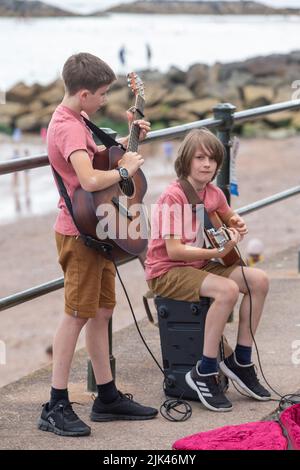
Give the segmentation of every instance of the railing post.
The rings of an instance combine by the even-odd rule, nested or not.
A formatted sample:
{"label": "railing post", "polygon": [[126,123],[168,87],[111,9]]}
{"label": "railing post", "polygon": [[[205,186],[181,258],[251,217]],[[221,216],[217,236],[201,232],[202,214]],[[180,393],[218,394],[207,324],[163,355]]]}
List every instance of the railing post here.
{"label": "railing post", "polygon": [[[234,120],[233,115],[236,109],[236,107],[230,103],[220,103],[213,108],[214,116],[217,119],[221,119],[222,123],[217,130],[217,135],[223,144],[225,148],[225,157],[223,163],[222,168],[217,177],[217,185],[224,193],[228,203],[230,205],[231,201],[230,186],[230,166],[231,148],[232,144],[231,139],[231,129],[232,129]],[[228,323],[233,321],[233,313],[232,311],[228,319]]]}
{"label": "railing post", "polygon": [[[88,360],[87,369],[87,390],[90,392],[97,392],[97,386],[95,377],[94,372],[92,366],[91,360]],[[115,379],[115,373],[116,363],[115,358],[112,353],[112,320],[110,320],[109,323],[108,331],[109,337],[109,346],[110,364],[113,377],[114,381]]]}
{"label": "railing post", "polygon": [[228,204],[230,205],[231,198],[230,193],[230,168],[231,140],[231,129],[232,129],[234,120],[233,115],[236,109],[236,107],[230,103],[220,103],[213,108],[214,116],[215,119],[222,119],[222,124],[218,128],[217,135],[223,144],[225,148],[225,156],[221,171],[220,172],[217,177],[217,185],[224,193],[226,197]]}

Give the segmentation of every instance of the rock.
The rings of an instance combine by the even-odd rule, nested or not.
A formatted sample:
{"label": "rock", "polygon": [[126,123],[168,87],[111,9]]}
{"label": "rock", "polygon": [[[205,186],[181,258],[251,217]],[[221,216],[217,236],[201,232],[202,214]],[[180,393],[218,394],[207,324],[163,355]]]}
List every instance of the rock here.
{"label": "rock", "polygon": [[297,111],[293,113],[292,124],[293,127],[299,130],[300,130],[300,111]]}
{"label": "rock", "polygon": [[118,106],[123,107],[123,113],[129,107],[130,97],[133,97],[133,93],[132,95],[127,87],[114,91],[109,92],[109,97],[107,107],[110,108],[108,107]]}
{"label": "rock", "polygon": [[275,93],[274,101],[277,102],[282,102],[289,101],[293,99],[293,94],[296,90],[291,88],[291,86],[282,86],[276,90]]}
{"label": "rock", "polygon": [[244,123],[242,130],[242,133],[244,137],[251,138],[261,136],[265,136],[267,131],[269,130],[269,128],[266,123],[257,121],[258,122],[248,122]]}
{"label": "rock", "polygon": [[44,105],[41,101],[37,99],[32,103],[28,105],[28,112],[30,113],[41,110],[44,106]]}
{"label": "rock", "polygon": [[6,104],[1,105],[1,115],[6,116],[10,118],[14,118],[21,115],[26,113],[28,108],[25,105],[13,102],[6,102]]}
{"label": "rock", "polygon": [[267,115],[264,117],[265,121],[271,124],[275,124],[278,127],[282,126],[286,126],[290,124],[295,114],[291,111],[281,111],[283,112],[274,113]]}
{"label": "rock", "polygon": [[41,126],[40,125],[40,119],[36,117],[35,113],[31,113],[23,116],[17,119],[16,124],[16,126],[22,130],[23,131],[39,131]]}
{"label": "rock", "polygon": [[213,114],[213,107],[220,102],[219,101],[219,100],[212,98],[204,98],[206,99],[198,100],[194,100],[190,102],[182,104],[180,108],[181,110],[185,110],[187,112],[192,113],[198,116],[198,117],[202,117],[206,115],[207,113],[212,114]]}
{"label": "rock", "polygon": [[297,133],[296,129],[290,127],[288,128],[282,128],[270,130],[266,132],[266,136],[270,138],[279,140],[286,139],[293,136],[297,134]]}
{"label": "rock", "polygon": [[168,93],[168,89],[164,87],[164,82],[160,81],[156,81],[158,82],[146,82],[145,85],[145,91],[146,107],[152,107],[157,104],[162,102]]}
{"label": "rock", "polygon": [[186,86],[193,91],[196,97],[200,98],[205,95],[204,91],[209,77],[209,67],[204,64],[196,64],[189,68],[186,74]]}
{"label": "rock", "polygon": [[20,117],[16,121],[16,126],[20,128],[23,131],[40,131],[40,128],[45,126],[49,124],[52,115],[56,107],[56,104],[50,105],[32,113],[26,114]]}
{"label": "rock", "polygon": [[26,85],[22,82],[18,83],[14,86],[14,87],[7,91],[6,96],[7,101],[15,102],[19,103],[26,104],[30,103],[42,89],[43,89],[41,85],[35,84],[31,86]]}
{"label": "rock", "polygon": [[164,99],[164,103],[174,106],[194,99],[194,95],[193,94],[186,86],[182,85],[176,85],[171,92],[167,94],[167,95]]}
{"label": "rock", "polygon": [[248,72],[256,77],[267,76],[278,76],[282,77],[285,76],[287,63],[288,59],[288,56],[283,54],[273,54],[268,56],[268,58],[266,61],[266,57],[258,57],[251,59],[247,60],[244,65],[245,68]]}
{"label": "rock", "polygon": [[247,107],[253,107],[266,105],[271,103],[273,98],[273,90],[267,87],[258,86],[252,85],[248,85],[243,88],[243,92],[245,103]]}
{"label": "rock", "polygon": [[60,86],[56,86],[38,95],[38,100],[41,102],[45,103],[46,105],[53,104],[57,104],[62,101],[64,94],[64,88],[63,90]]}
{"label": "rock", "polygon": [[[120,0],[120,4],[105,11],[116,13],[137,13],[144,14],[148,13],[157,14],[177,14],[210,15],[257,15],[280,14],[299,14],[299,10],[290,8],[274,8],[255,1],[197,1],[162,1],[155,0],[149,1],[141,0],[123,4],[121,0]],[[100,12],[95,12],[94,15],[101,14],[101,10]]]}
{"label": "rock", "polygon": [[172,66],[169,70],[166,75],[166,77],[170,82],[180,84],[184,84],[186,79],[186,73],[174,66]]}
{"label": "rock", "polygon": [[11,0],[0,0],[0,16],[17,17],[46,17],[75,16],[81,16],[81,15],[64,10],[47,4],[40,1],[33,1]]}
{"label": "rock", "polygon": [[127,120],[126,113],[126,107],[122,106],[121,106],[117,103],[108,103],[104,110],[103,114],[107,117],[118,122],[123,122]]}

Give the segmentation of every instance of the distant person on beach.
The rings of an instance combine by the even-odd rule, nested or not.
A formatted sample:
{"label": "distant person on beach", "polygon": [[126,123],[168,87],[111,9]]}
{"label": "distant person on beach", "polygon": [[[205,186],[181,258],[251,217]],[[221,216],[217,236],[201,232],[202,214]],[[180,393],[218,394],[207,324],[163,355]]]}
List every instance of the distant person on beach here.
{"label": "distant person on beach", "polygon": [[[20,194],[19,179],[19,172],[15,171],[12,175],[12,188],[15,204],[15,209],[17,213],[21,212]],[[20,158],[20,154],[19,149],[15,148],[12,155],[12,159],[18,159]]]}
{"label": "distant person on beach", "polygon": [[[234,381],[251,397],[260,401],[270,400],[271,396],[270,392],[260,384],[252,359],[252,350],[253,338],[260,321],[269,284],[267,274],[259,269],[240,265],[239,259],[228,266],[220,262],[229,253],[248,232],[247,227],[243,219],[230,208],[222,190],[212,183],[223,162],[225,150],[221,142],[207,129],[203,128],[190,131],[181,143],[175,162],[175,170],[178,178],[167,187],[159,199],[152,217],[152,236],[149,242],[146,260],[146,278],[150,289],[156,295],[180,301],[199,302],[201,296],[213,299],[206,316],[204,333],[203,356],[196,358],[194,367],[186,372],[185,379],[189,387],[196,392],[201,403],[210,411],[224,412],[232,410],[232,404],[225,395],[219,380],[219,367],[225,376]],[[225,244],[208,249],[202,242],[197,242],[197,235],[205,216],[204,207],[208,215],[216,211],[228,228],[230,239]],[[234,351],[219,364],[217,359],[219,346],[226,323],[239,298],[240,292],[243,296],[240,306],[236,346]],[[193,200],[200,200],[194,213],[189,203]],[[244,276],[247,280],[246,286]]]}
{"label": "distant person on beach", "polygon": [[[24,173],[25,192],[25,196],[26,206],[29,211],[31,208],[31,204],[30,187],[30,183],[29,170],[25,170]],[[30,153],[28,149],[25,149],[24,153],[24,157],[26,157],[26,158],[30,156]]]}
{"label": "distant person on beach", "polygon": [[163,143],[163,147],[165,158],[168,164],[172,162],[172,160],[174,149],[173,143],[170,141],[164,141]]}
{"label": "distant person on beach", "polygon": [[149,43],[146,43],[145,47],[146,49],[146,56],[147,66],[148,70],[151,70],[152,53],[152,50]]}
{"label": "distant person on beach", "polygon": [[120,64],[124,72],[126,65],[126,50],[124,45],[122,45],[118,53]]}
{"label": "distant person on beach", "polygon": [[[118,390],[112,376],[110,364],[108,326],[115,306],[115,268],[113,262],[104,258],[102,254],[86,246],[81,238],[62,197],[58,204],[60,210],[54,227],[59,260],[64,273],[65,310],[53,342],[53,368],[50,401],[44,405],[38,425],[39,429],[52,432],[64,436],[82,436],[89,435],[91,430],[75,413],[69,400],[68,389],[68,379],[72,360],[80,331],[85,325],[86,347],[92,363],[97,385],[98,395],[93,404],[90,417],[92,421],[135,420],[153,419],[157,414],[157,409],[139,404]],[[80,186],[87,191],[92,192],[107,188],[133,176],[145,160],[137,152],[126,152],[120,161],[117,169],[102,171],[94,169],[92,165],[94,155],[104,148],[97,147],[89,130],[86,126],[82,116],[92,115],[107,103],[107,91],[116,78],[114,72],[104,61],[89,53],[79,53],[70,57],[64,65],[62,74],[65,87],[65,95],[61,104],[56,108],[48,128],[48,155],[51,164],[62,178],[71,199],[76,188]],[[144,120],[138,120],[134,121],[140,128],[140,140],[144,139],[150,130],[150,123]],[[119,140],[125,147],[128,143],[128,137]],[[130,112],[127,119],[131,125],[134,117]]]}
{"label": "distant person on beach", "polygon": [[47,128],[45,127],[41,127],[40,132],[40,136],[43,143],[44,144],[46,144],[47,136]]}

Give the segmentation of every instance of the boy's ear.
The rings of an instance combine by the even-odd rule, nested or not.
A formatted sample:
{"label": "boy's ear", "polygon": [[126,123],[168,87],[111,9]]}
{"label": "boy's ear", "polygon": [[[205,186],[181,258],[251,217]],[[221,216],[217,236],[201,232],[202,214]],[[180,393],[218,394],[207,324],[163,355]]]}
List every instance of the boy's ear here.
{"label": "boy's ear", "polygon": [[90,92],[86,89],[81,89],[83,90],[79,90],[78,95],[79,93],[79,98],[82,99],[86,99],[89,93]]}

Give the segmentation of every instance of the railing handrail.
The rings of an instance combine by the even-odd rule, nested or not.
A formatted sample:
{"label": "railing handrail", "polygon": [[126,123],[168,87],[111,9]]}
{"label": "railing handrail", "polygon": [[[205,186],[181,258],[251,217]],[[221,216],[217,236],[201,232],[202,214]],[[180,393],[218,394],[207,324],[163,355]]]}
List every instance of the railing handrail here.
{"label": "railing handrail", "polygon": [[[173,138],[180,137],[190,130],[202,127],[215,128],[222,124],[222,119],[208,118],[209,119],[199,120],[189,123],[149,132],[147,138],[140,144],[146,144],[153,141],[165,138]],[[300,100],[293,100],[289,101],[248,109],[250,110],[239,111],[232,114],[233,124],[242,121],[282,111],[300,109]],[[0,162],[0,175],[8,174],[13,172],[27,170],[41,167],[49,165],[49,162],[47,154],[42,154],[31,157],[28,157]]]}

